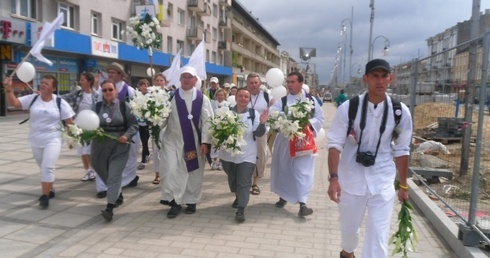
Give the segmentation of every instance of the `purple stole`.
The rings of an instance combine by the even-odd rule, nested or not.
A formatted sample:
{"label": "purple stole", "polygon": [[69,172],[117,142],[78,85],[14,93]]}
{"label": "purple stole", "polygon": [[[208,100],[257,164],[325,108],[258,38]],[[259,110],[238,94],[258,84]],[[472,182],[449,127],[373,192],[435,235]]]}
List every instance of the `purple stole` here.
{"label": "purple stole", "polygon": [[191,121],[189,118],[192,114],[192,121],[199,137],[198,142],[200,143],[201,140],[200,137],[199,123],[203,101],[203,97],[202,92],[196,89],[196,99],[192,101],[191,113],[190,115],[188,111],[184,100],[180,96],[179,91],[182,89],[179,89],[174,96],[178,114],[183,137],[184,145],[184,158],[186,163],[187,171],[190,172],[195,170],[199,168],[198,155],[195,144],[195,140],[191,123]]}
{"label": "purple stole", "polygon": [[118,99],[121,101],[126,101],[126,96],[128,93],[128,87],[129,87],[127,83],[124,83],[123,87],[119,93],[118,94]]}

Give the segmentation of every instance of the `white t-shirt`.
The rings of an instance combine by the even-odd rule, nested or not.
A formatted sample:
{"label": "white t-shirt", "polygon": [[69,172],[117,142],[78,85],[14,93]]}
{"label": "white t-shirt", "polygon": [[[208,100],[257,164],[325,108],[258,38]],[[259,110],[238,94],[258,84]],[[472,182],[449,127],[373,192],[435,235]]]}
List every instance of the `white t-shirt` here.
{"label": "white t-shirt", "polygon": [[80,103],[79,104],[78,109],[78,113],[79,113],[84,110],[91,109],[92,109],[92,93],[89,93],[83,92],[82,99]]}
{"label": "white t-shirt", "polygon": [[[61,119],[60,116],[60,111],[57,106],[56,101],[57,96],[53,94],[52,100],[47,102],[42,100],[41,96],[38,96],[37,98],[30,108],[30,114],[29,123],[30,129],[28,139],[31,146],[36,147],[45,147],[47,144],[52,143],[59,144],[61,147],[62,141],[61,133],[62,127],[61,120],[64,120],[73,117],[75,114],[70,105],[65,100],[61,99]],[[32,94],[26,96],[20,97],[19,100],[24,110],[29,109],[30,104],[37,94]]]}

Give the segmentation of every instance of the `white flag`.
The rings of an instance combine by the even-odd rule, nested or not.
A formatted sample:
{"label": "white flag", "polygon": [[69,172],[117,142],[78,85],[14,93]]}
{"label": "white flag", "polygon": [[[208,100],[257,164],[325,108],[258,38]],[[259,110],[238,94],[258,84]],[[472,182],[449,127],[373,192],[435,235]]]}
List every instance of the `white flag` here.
{"label": "white flag", "polygon": [[56,30],[60,28],[64,20],[64,15],[61,11],[57,18],[52,22],[45,22],[42,29],[41,34],[38,39],[38,40],[35,44],[30,50],[30,54],[35,57],[40,61],[45,63],[51,66],[52,62],[46,58],[41,54],[41,51],[44,46],[46,40],[52,38]]}
{"label": "white flag", "polygon": [[190,66],[196,69],[197,74],[201,80],[206,80],[207,76],[206,75],[206,69],[205,65],[206,61],[205,56],[205,47],[204,36],[203,34],[203,39],[200,43],[196,48],[192,54],[187,65],[185,66]]}
{"label": "white flag", "polygon": [[171,68],[166,69],[163,73],[167,79],[168,84],[169,86],[174,85],[178,85],[180,81],[180,75],[181,57],[181,53],[182,49],[181,48],[175,56],[170,67]]}

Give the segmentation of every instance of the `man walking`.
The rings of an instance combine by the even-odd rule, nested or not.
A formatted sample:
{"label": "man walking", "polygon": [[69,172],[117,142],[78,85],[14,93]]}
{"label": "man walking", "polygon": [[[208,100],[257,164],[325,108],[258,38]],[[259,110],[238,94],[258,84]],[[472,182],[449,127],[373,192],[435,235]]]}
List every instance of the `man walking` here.
{"label": "man walking", "polygon": [[[298,215],[302,217],[313,214],[313,210],[306,206],[309,194],[313,190],[315,157],[313,154],[307,154],[303,156],[291,157],[290,152],[290,141],[283,133],[278,133],[274,145],[271,169],[271,190],[280,196],[279,200],[275,205],[279,208],[283,208],[287,202],[293,203],[299,203],[300,207]],[[291,72],[287,78],[287,82],[289,94],[276,102],[271,106],[270,111],[274,110],[281,112],[285,110],[286,106],[290,106],[295,104],[299,101],[314,101],[314,109],[309,120],[309,126],[314,130],[315,134],[322,128],[324,121],[324,115],[320,106],[316,100],[308,98],[302,89],[303,81],[303,75],[298,72]]]}
{"label": "man walking", "polygon": [[161,159],[162,183],[161,203],[171,206],[170,210],[167,214],[167,218],[174,218],[181,212],[183,203],[187,205],[185,212],[187,214],[192,214],[196,212],[196,205],[200,201],[202,192],[202,186],[206,155],[208,152],[208,146],[211,142],[208,121],[213,117],[213,112],[209,99],[199,90],[195,88],[198,79],[196,70],[192,67],[187,66],[182,69],[180,78],[181,86],[176,92],[171,102],[171,112],[164,126],[167,126],[162,141]]}
{"label": "man walking", "polygon": [[[264,110],[268,109],[269,105],[273,102],[268,94],[260,89],[262,83],[259,74],[253,72],[247,75],[247,88],[251,94],[250,101],[247,108],[252,108],[260,114],[262,114]],[[251,192],[254,195],[260,195],[259,178],[262,178],[264,175],[266,164],[268,157],[267,153],[268,149],[267,140],[267,134],[268,128],[266,128],[266,133],[260,137],[256,137],[257,153],[257,157],[256,166],[254,170],[253,177],[252,187]]]}
{"label": "man walking", "polygon": [[407,172],[412,130],[411,114],[407,106],[392,99],[385,93],[391,81],[390,66],[385,60],[376,59],[367,63],[363,80],[368,86],[367,92],[346,102],[338,108],[335,118],[332,122],[335,126],[330,127],[327,146],[328,152],[329,179],[330,183],[328,193],[331,200],[339,204],[340,215],[341,249],[340,258],[353,258],[359,242],[358,232],[365,213],[367,213],[365,238],[364,246],[361,257],[366,258],[388,257],[388,245],[390,225],[395,195],[396,197],[394,184],[397,171],[399,183],[398,200],[402,202],[408,199]]}

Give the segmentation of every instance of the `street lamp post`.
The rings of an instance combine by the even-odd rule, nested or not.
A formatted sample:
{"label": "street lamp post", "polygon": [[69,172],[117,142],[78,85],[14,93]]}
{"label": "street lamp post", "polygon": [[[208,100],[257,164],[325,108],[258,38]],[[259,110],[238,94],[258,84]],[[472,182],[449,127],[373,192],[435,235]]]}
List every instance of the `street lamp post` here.
{"label": "street lamp post", "polygon": [[370,3],[369,7],[371,8],[370,25],[370,30],[368,46],[368,63],[372,58],[372,49],[373,47],[372,42],[372,38],[374,19],[374,0],[370,0]]}
{"label": "street lamp post", "polygon": [[[345,54],[346,48],[347,34],[345,33],[346,29],[346,27],[344,24],[344,22],[349,21],[350,27],[349,47],[350,52],[349,59],[349,67],[353,66],[352,65],[352,58],[353,50],[352,46],[353,36],[353,7],[351,7],[351,18],[349,19],[344,19],[341,23],[341,35],[344,34],[345,34],[344,45],[344,56]],[[350,67],[349,72],[348,83],[350,83],[350,81],[352,73],[352,69]],[[345,57],[344,59],[344,71],[345,69]]]}
{"label": "street lamp post", "polygon": [[373,56],[374,45],[375,41],[379,38],[384,38],[385,47],[383,48],[383,52],[385,56],[388,55],[389,51],[390,44],[389,40],[386,36],[380,35],[376,37],[375,37],[372,42],[371,46],[370,55],[371,59],[369,60],[372,60]]}
{"label": "street lamp post", "polygon": [[337,57],[336,62],[338,62],[338,79],[340,83],[343,83],[344,79],[344,74],[345,66],[342,70],[342,63],[344,62],[345,58],[345,56],[343,52],[343,49],[346,49],[341,45],[345,45],[345,41],[342,41],[338,43],[337,50]]}

